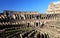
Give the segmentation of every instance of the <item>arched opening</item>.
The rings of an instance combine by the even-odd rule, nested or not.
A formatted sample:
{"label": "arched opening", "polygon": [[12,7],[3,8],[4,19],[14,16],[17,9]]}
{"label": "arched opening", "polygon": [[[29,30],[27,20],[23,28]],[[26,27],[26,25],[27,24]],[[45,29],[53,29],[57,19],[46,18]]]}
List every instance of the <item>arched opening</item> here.
{"label": "arched opening", "polygon": [[38,23],[36,23],[36,26],[38,26]]}
{"label": "arched opening", "polygon": [[34,25],[36,27],[38,27],[40,24],[40,22],[35,22]]}
{"label": "arched opening", "polygon": [[47,38],[47,35],[45,33],[45,38]]}
{"label": "arched opening", "polygon": [[42,33],[42,38],[44,38],[44,35]]}
{"label": "arched opening", "polygon": [[34,25],[36,28],[38,26],[38,22],[35,22]]}
{"label": "arched opening", "polygon": [[27,24],[29,28],[30,24],[30,23]]}

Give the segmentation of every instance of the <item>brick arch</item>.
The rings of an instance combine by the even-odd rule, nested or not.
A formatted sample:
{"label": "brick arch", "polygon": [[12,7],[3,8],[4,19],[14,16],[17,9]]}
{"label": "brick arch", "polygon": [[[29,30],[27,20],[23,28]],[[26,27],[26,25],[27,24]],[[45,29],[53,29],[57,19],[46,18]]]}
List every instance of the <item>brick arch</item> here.
{"label": "brick arch", "polygon": [[49,35],[45,33],[40,33],[40,38],[49,38]]}

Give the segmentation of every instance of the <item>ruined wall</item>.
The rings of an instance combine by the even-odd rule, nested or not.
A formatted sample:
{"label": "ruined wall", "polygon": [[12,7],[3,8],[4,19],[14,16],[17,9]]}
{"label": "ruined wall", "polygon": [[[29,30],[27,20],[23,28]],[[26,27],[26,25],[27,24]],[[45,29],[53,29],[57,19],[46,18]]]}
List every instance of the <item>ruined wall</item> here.
{"label": "ruined wall", "polygon": [[[58,22],[56,21],[60,20],[60,14],[40,14],[37,12],[22,12],[10,11],[4,11],[4,12],[3,16],[0,16],[3,20],[4,19],[9,18],[7,19],[11,21],[9,22],[13,22],[22,23],[29,24],[33,26],[36,24],[34,23],[38,23],[38,26],[42,24],[42,23],[49,24],[53,22],[53,21]],[[4,18],[3,19],[3,17],[4,17]]]}
{"label": "ruined wall", "polygon": [[[25,24],[32,27],[40,27],[37,29],[40,29],[40,31],[45,32],[49,34],[49,36],[53,37],[55,34],[55,36],[59,36],[60,30],[59,31],[60,27],[60,14],[39,14],[36,12],[31,13],[33,12],[21,12],[9,11],[4,11],[4,13],[0,14],[0,25],[10,25],[10,24],[14,25],[21,24]],[[42,27],[42,31],[41,28],[41,26]],[[43,25],[44,26],[42,26],[42,25]]]}

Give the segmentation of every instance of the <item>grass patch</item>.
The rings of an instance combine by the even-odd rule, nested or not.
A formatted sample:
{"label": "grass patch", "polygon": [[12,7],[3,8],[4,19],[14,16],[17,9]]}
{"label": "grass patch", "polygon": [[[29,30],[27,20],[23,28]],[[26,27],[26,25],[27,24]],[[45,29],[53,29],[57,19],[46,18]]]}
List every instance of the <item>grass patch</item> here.
{"label": "grass patch", "polygon": [[4,32],[6,33],[10,32],[21,31],[28,31],[33,29],[29,27],[30,28],[26,27],[28,28],[23,28],[12,30],[8,30]]}

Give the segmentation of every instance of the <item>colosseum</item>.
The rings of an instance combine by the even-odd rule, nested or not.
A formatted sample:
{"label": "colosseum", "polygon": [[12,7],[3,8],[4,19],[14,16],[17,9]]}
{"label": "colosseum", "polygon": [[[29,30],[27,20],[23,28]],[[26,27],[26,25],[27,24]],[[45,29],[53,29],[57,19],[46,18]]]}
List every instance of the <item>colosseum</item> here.
{"label": "colosseum", "polygon": [[[16,11],[10,11],[4,10],[3,13],[0,13],[0,25],[8,25],[13,24],[11,25],[22,24],[26,24],[28,26],[35,27],[39,32],[39,30],[37,29],[41,28],[40,30],[42,31],[40,32],[46,33],[44,32],[48,33],[53,32],[50,34],[54,33],[52,34],[56,34],[56,36],[60,36],[59,34],[60,32],[59,28],[60,30],[60,24],[59,26],[60,22],[60,14],[40,14],[37,12],[27,12],[21,11],[23,12],[19,11],[20,12]],[[37,27],[38,27],[39,28],[37,28]]]}
{"label": "colosseum", "polygon": [[[26,25],[26,26],[24,26],[25,27],[27,26],[27,27],[32,27],[34,29],[42,33],[43,35],[40,36],[40,37],[35,37],[35,35],[33,38],[35,37],[35,38],[60,38],[60,13],[59,10],[55,10],[55,9],[53,9],[54,4],[49,5],[48,9],[47,9],[46,14],[41,14],[38,12],[37,11],[34,11],[34,12],[28,12],[28,11],[10,11],[10,10],[4,10],[3,13],[0,13],[0,31],[2,31],[2,29],[5,30],[5,31],[2,32],[3,35],[0,35],[7,38],[9,38],[9,37],[11,38],[10,36],[13,36],[11,35],[9,36],[7,35],[7,37],[6,36],[4,36],[5,31],[7,32],[9,32],[9,31],[6,31],[5,29],[9,29],[10,28],[10,30],[12,29],[10,27],[12,26],[12,27],[16,27],[16,28],[13,29],[16,29],[17,28],[17,26],[19,27],[18,30],[20,27],[18,26],[18,23],[20,25],[22,24],[23,25],[23,24]],[[29,38],[28,36],[30,36],[31,35],[31,33],[27,36],[26,38]],[[36,31],[34,32],[33,30],[32,33],[34,34]],[[48,35],[47,37],[44,34]],[[13,37],[13,38],[16,38],[16,36]],[[53,10],[49,10],[49,9],[53,9]],[[14,26],[14,25],[17,25],[17,26]],[[5,28],[5,25],[7,28]],[[58,9],[59,7],[57,7]],[[24,38],[26,37],[24,36]],[[32,36],[30,38],[32,38]],[[52,7],[49,7],[52,6]],[[54,12],[57,11],[57,12]],[[22,38],[22,37],[19,37]],[[1,34],[1,32],[0,33]],[[54,11],[53,10],[54,10]],[[4,26],[4,27],[3,27]],[[9,27],[9,28],[8,27]],[[4,28],[4,29],[3,28]],[[8,33],[9,34],[9,33]],[[38,34],[38,33],[37,34]],[[27,34],[26,34],[27,35]],[[36,34],[35,34],[36,35]],[[21,36],[21,35],[20,35]]]}

